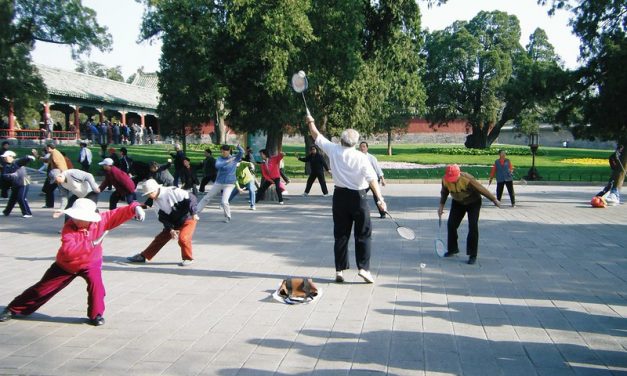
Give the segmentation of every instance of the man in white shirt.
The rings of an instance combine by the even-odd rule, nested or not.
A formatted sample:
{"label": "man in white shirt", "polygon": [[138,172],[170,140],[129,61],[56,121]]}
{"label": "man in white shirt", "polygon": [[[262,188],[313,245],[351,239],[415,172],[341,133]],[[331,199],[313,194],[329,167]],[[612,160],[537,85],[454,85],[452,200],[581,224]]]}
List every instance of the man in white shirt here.
{"label": "man in white shirt", "polygon": [[79,154],[79,162],[81,166],[81,170],[88,172],[90,171],[90,166],[92,162],[92,154],[91,150],[87,147],[87,143],[81,141],[80,146],[81,148]]}
{"label": "man in white shirt", "polygon": [[[61,204],[59,208],[53,215],[55,218],[60,216],[63,210],[71,207],[78,198],[86,198],[97,203],[100,190],[93,175],[84,171],[76,169],[70,169],[63,171],[59,169],[52,169],[49,174],[50,183],[58,185],[60,192],[60,198]],[[66,221],[70,218],[66,215]]]}
{"label": "man in white shirt", "polygon": [[359,133],[353,129],[348,129],[342,132],[340,145],[331,142],[319,133],[311,116],[307,115],[305,119],[311,135],[315,142],[328,156],[335,186],[332,209],[334,224],[334,246],[336,277],[336,282],[344,282],[343,270],[349,269],[348,246],[351,230],[354,224],[355,249],[357,266],[359,270],[358,275],[368,283],[374,283],[374,279],[369,270],[370,262],[372,229],[366,191],[369,186],[377,200],[378,209],[385,212],[387,208],[378,186],[376,173],[366,155],[354,149],[359,139]]}
{"label": "man in white shirt", "polygon": [[[369,146],[366,141],[362,141],[359,145],[359,150],[367,156],[377,176],[378,183],[382,186],[386,185],[383,172],[378,164],[378,161],[376,157],[368,152]],[[386,212],[379,209],[380,218],[385,218],[386,214],[384,213]],[[377,198],[374,194],[373,197],[376,204]]]}

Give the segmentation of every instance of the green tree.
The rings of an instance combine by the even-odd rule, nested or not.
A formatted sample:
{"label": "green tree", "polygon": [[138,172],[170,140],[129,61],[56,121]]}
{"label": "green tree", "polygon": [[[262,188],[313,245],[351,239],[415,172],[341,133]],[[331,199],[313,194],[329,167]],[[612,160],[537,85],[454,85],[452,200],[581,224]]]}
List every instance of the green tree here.
{"label": "green tree", "polygon": [[426,98],[426,94],[421,78],[421,73],[424,63],[420,53],[423,39],[421,35],[420,22],[420,11],[415,1],[397,0],[388,0],[374,3],[369,13],[366,49],[366,64],[371,66],[375,74],[369,83],[373,83],[374,92],[369,97],[369,103],[375,115],[373,119],[378,131],[382,130],[387,133],[388,147],[388,155],[392,155],[392,148],[391,144],[393,132],[406,129],[408,121],[412,117],[424,111],[424,105]]}
{"label": "green tree", "polygon": [[86,61],[82,60],[78,60],[75,70],[77,72],[83,73],[116,81],[124,82],[124,79],[122,75],[121,66],[110,67],[106,67],[105,65],[95,62]]}
{"label": "green tree", "polygon": [[79,0],[0,0],[0,70],[0,98],[9,98],[13,101],[18,118],[28,107],[36,106],[39,101],[45,99],[46,91],[42,80],[32,62],[30,54],[36,41],[67,45],[71,47],[74,58],[94,47],[104,51],[110,47],[112,37],[95,20],[95,11],[82,5]]}
{"label": "green tree", "polygon": [[[618,144],[627,145],[627,108],[624,103],[624,96],[627,91],[627,71],[624,66],[627,59],[627,3],[623,0],[597,0],[593,1],[575,0],[538,0],[540,4],[550,4],[550,14],[562,8],[568,10],[573,14],[570,23],[573,31],[580,39],[580,61],[584,65],[573,74],[574,80],[570,94],[564,102],[561,113],[563,122],[576,124],[574,131],[575,137],[596,138],[614,141]],[[619,180],[619,188],[622,187],[625,175],[623,171]],[[627,153],[624,153],[622,159],[623,167],[627,162]]]}
{"label": "green tree", "polygon": [[542,29],[536,29],[530,37],[530,41],[525,50],[519,43],[520,31],[517,17],[501,12],[481,12],[469,22],[458,21],[444,31],[436,31],[428,36],[426,45],[427,65],[425,80],[429,97],[427,101],[429,119],[437,124],[460,118],[466,119],[472,127],[472,133],[466,139],[466,147],[484,148],[490,146],[498,137],[503,126],[513,121],[519,124],[530,119],[544,120],[549,119],[561,94],[568,85],[569,76],[560,65],[560,60]]}
{"label": "green tree", "polygon": [[466,147],[484,148],[489,146],[489,135],[502,107],[502,90],[512,75],[514,54],[520,51],[520,29],[518,19],[501,11],[486,12],[482,11],[469,22],[457,21],[447,28],[428,35],[426,44],[427,62],[425,80],[428,96],[427,103],[429,120],[442,124],[457,118],[465,118],[472,127],[472,133],[467,138]]}

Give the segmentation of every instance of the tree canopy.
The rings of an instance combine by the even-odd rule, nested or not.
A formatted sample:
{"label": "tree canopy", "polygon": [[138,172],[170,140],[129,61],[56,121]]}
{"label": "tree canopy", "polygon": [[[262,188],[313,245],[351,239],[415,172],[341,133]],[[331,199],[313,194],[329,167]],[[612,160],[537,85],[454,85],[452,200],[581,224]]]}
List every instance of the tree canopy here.
{"label": "tree canopy", "polygon": [[28,108],[37,105],[39,101],[45,99],[46,91],[42,80],[32,63],[30,55],[36,41],[66,45],[70,46],[74,57],[86,52],[94,46],[104,51],[111,46],[111,38],[106,29],[98,24],[95,19],[95,11],[82,5],[79,0],[0,0],[0,70],[0,98],[6,98],[13,101],[16,114],[21,114]]}
{"label": "tree canopy", "polygon": [[495,141],[504,125],[513,120],[520,120],[522,116],[535,116],[556,97],[563,81],[564,72],[558,63],[558,59],[544,32],[540,28],[532,35],[526,51],[520,44],[520,27],[517,17],[498,11],[487,12],[483,11],[469,21],[456,21],[448,28],[428,34],[425,48],[427,63],[424,80],[427,88],[427,117],[435,123],[444,124],[451,120],[462,118],[468,120],[473,132],[467,137],[466,147],[487,148]]}

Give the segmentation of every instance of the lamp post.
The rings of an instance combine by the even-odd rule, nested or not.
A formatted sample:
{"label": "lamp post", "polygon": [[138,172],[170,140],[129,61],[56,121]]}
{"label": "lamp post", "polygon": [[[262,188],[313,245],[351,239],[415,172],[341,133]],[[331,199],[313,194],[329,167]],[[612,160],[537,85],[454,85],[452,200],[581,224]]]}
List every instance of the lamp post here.
{"label": "lamp post", "polygon": [[539,137],[538,133],[533,133],[529,135],[529,145],[532,155],[532,166],[529,170],[527,176],[524,178],[531,181],[540,180],[541,178],[535,166],[535,158],[539,145]]}

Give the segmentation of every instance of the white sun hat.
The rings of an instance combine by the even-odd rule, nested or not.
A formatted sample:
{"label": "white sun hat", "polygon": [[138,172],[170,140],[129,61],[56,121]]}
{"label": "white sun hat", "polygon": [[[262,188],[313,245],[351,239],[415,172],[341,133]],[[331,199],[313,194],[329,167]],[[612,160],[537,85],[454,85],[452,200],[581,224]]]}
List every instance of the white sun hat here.
{"label": "white sun hat", "polygon": [[143,189],[143,196],[146,196],[160,189],[161,185],[154,179],[148,179],[148,180],[144,182]]}
{"label": "white sun hat", "polygon": [[72,218],[79,220],[91,222],[98,222],[101,220],[101,216],[96,212],[97,208],[96,203],[89,199],[83,198],[78,198],[74,203],[71,208],[64,210],[63,212]]}
{"label": "white sun hat", "polygon": [[8,150],[4,152],[0,157],[4,158],[7,157],[16,157],[16,153],[12,151]]}

